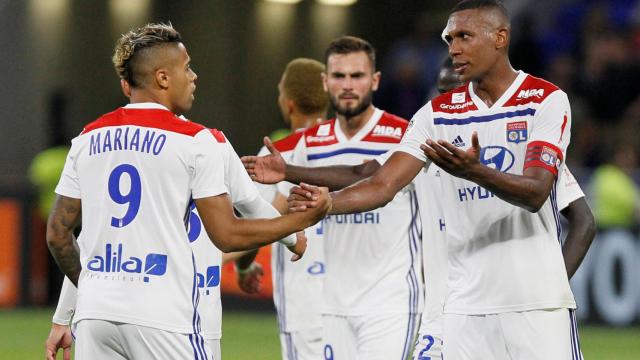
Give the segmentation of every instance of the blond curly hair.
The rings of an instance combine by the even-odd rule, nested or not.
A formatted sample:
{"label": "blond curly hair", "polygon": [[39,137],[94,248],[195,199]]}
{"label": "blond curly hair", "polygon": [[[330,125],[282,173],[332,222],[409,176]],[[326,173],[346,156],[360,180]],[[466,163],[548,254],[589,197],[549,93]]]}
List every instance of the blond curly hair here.
{"label": "blond curly hair", "polygon": [[112,60],[116,71],[120,79],[126,80],[133,87],[139,86],[142,82],[141,75],[136,72],[137,60],[146,49],[172,43],[182,43],[182,36],[173,27],[171,23],[149,23],[142,27],[130,31],[121,35],[116,44]]}

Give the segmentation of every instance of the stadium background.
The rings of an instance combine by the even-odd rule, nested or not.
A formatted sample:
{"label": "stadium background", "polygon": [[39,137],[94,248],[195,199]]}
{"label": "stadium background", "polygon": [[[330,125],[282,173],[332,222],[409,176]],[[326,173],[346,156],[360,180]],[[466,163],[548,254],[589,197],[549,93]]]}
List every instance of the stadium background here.
{"label": "stadium background", "polygon": [[[65,145],[86,123],[124,103],[110,60],[115,38],[127,29],[152,21],[170,21],[182,34],[199,77],[195,104],[188,117],[211,127],[223,129],[240,155],[257,153],[262,137],[283,126],[277,104],[277,84],[286,63],[294,57],[322,58],[324,49],[331,39],[349,33],[370,40],[378,51],[378,68],[383,71],[381,86],[373,101],[378,107],[409,118],[432,94],[437,70],[446,50],[439,36],[452,2],[443,0],[360,0],[349,6],[328,5],[319,0],[303,0],[293,5],[262,0],[165,1],[141,0],[0,0],[0,66],[4,78],[0,87],[0,299],[0,358],[31,358],[30,354],[40,354],[59,287],[59,276],[46,249],[38,189],[56,182],[56,164],[63,160]],[[640,122],[640,0],[506,0],[513,19],[512,62],[516,68],[541,76],[561,86],[570,95],[574,120],[568,160],[598,218],[600,231],[582,267],[571,282],[580,307],[578,313],[581,323],[588,324],[586,346],[610,355],[612,347],[634,358],[640,357],[640,241],[638,235],[637,157],[640,145],[637,137]],[[270,301],[270,279],[265,279],[266,290],[256,298],[238,296],[231,267],[223,271],[225,338],[250,339],[251,330],[259,336],[266,332],[277,352],[273,308]],[[237,353],[223,342],[224,355],[251,353],[239,342]],[[263,266],[268,267],[268,251],[259,254]],[[621,355],[600,357],[594,351],[594,358],[625,358]],[[38,347],[34,353],[18,352]]]}

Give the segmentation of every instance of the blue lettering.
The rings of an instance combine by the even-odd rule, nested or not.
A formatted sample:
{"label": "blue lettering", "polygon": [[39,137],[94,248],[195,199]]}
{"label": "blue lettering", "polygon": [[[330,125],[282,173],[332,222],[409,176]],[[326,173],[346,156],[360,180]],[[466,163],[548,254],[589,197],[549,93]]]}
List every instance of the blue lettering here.
{"label": "blue lettering", "polygon": [[90,151],[89,155],[94,155],[92,154],[100,153],[100,133],[97,133],[94,141],[94,135],[91,135],[90,140]]}
{"label": "blue lettering", "polygon": [[374,213],[370,212],[366,213],[365,214],[365,224],[374,224],[375,222],[375,220]]}
{"label": "blue lettering", "polygon": [[[131,256],[127,260],[123,262],[124,253],[123,248],[123,244],[118,244],[115,251],[113,251],[114,245],[107,243],[104,250],[104,256],[100,255],[94,256],[87,264],[86,269],[97,272],[108,273],[118,273],[122,272],[139,274],[143,274],[143,266],[145,275],[150,275],[161,276],[165,274],[167,269],[167,255],[161,254],[150,253],[145,256],[144,263],[140,258]],[[145,276],[142,281],[149,282],[149,276]]]}
{"label": "blue lettering", "polygon": [[446,229],[445,223],[443,219],[441,217],[439,220],[439,225],[440,231],[445,231]]}
{"label": "blue lettering", "polygon": [[463,201],[467,201],[467,196],[466,191],[463,187],[462,189],[458,189],[460,201],[463,202]]}
{"label": "blue lettering", "polygon": [[[479,199],[485,199],[492,195],[488,190],[481,187],[478,187],[478,193]],[[483,195],[482,190],[484,190],[484,194]]]}
{"label": "blue lettering", "polygon": [[105,259],[100,256],[94,256],[94,259],[89,261],[87,267],[90,270],[95,271],[104,272],[104,260]]}
{"label": "blue lettering", "polygon": [[[110,130],[107,130],[105,134],[103,145],[103,149],[102,150],[103,152],[112,151],[112,146],[111,141]],[[108,146],[108,151],[107,149]]]}
{"label": "blue lettering", "polygon": [[114,150],[122,150],[122,144],[120,138],[122,133],[122,129],[121,128],[117,128],[115,131],[114,138]]}
{"label": "blue lettering", "polygon": [[138,258],[134,257],[130,257],[128,261],[125,261],[122,265],[122,271],[132,273],[141,273],[142,271],[142,260]]}
{"label": "blue lettering", "polygon": [[124,143],[124,149],[127,150],[128,150],[128,139],[129,127],[125,128]]}
{"label": "blue lettering", "polygon": [[151,150],[151,145],[155,136],[155,132],[151,131],[147,131],[145,134],[145,136],[142,143],[142,151],[144,151],[147,153],[149,153],[150,148]]}
{"label": "blue lettering", "polygon": [[471,200],[475,199],[474,198],[474,194],[475,194],[476,187],[471,187],[473,188],[466,188],[466,190],[470,195]]}
{"label": "blue lettering", "polygon": [[134,145],[136,151],[139,151],[139,143],[140,133],[140,129],[136,129],[133,135],[130,145],[130,149],[133,150],[134,150]]}
{"label": "blue lettering", "polygon": [[166,135],[162,134],[160,135],[159,135],[154,144],[153,150],[153,154],[156,155],[158,155],[163,148],[164,145],[166,141]]}
{"label": "blue lettering", "polygon": [[363,220],[363,214],[361,213],[357,213],[353,214],[353,223],[357,224],[361,224]]}

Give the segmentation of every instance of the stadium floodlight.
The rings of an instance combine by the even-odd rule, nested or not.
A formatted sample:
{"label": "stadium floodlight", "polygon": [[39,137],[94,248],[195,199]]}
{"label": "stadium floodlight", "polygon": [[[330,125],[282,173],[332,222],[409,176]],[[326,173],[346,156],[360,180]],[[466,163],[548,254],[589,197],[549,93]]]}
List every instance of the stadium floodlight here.
{"label": "stadium floodlight", "polygon": [[300,2],[302,0],[266,0],[264,1],[275,3],[292,4],[296,4]]}
{"label": "stadium floodlight", "polygon": [[352,5],[358,1],[356,0],[316,0],[320,3],[326,5],[344,6],[348,6]]}

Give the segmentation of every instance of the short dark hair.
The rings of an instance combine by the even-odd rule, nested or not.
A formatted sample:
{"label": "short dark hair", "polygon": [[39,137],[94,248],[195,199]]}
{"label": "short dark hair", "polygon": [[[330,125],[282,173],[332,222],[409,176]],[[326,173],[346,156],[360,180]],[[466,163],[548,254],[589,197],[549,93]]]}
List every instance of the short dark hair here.
{"label": "short dark hair", "polygon": [[172,27],[171,23],[166,24],[160,23],[149,23],[142,27],[130,31],[121,35],[116,44],[112,60],[116,71],[119,77],[125,80],[133,87],[139,86],[142,82],[140,75],[136,70],[136,61],[145,50],[152,47],[175,43],[182,43],[182,36]]}
{"label": "short dark hair", "polygon": [[450,15],[456,12],[464,10],[475,9],[496,9],[501,12],[504,17],[509,20],[509,15],[507,10],[502,0],[462,0],[455,5],[450,12]]}
{"label": "short dark hair", "polygon": [[333,54],[348,54],[361,51],[365,52],[371,63],[375,72],[376,67],[375,49],[368,41],[354,36],[343,36],[332,41],[325,52],[325,64],[327,64],[329,56]]}

